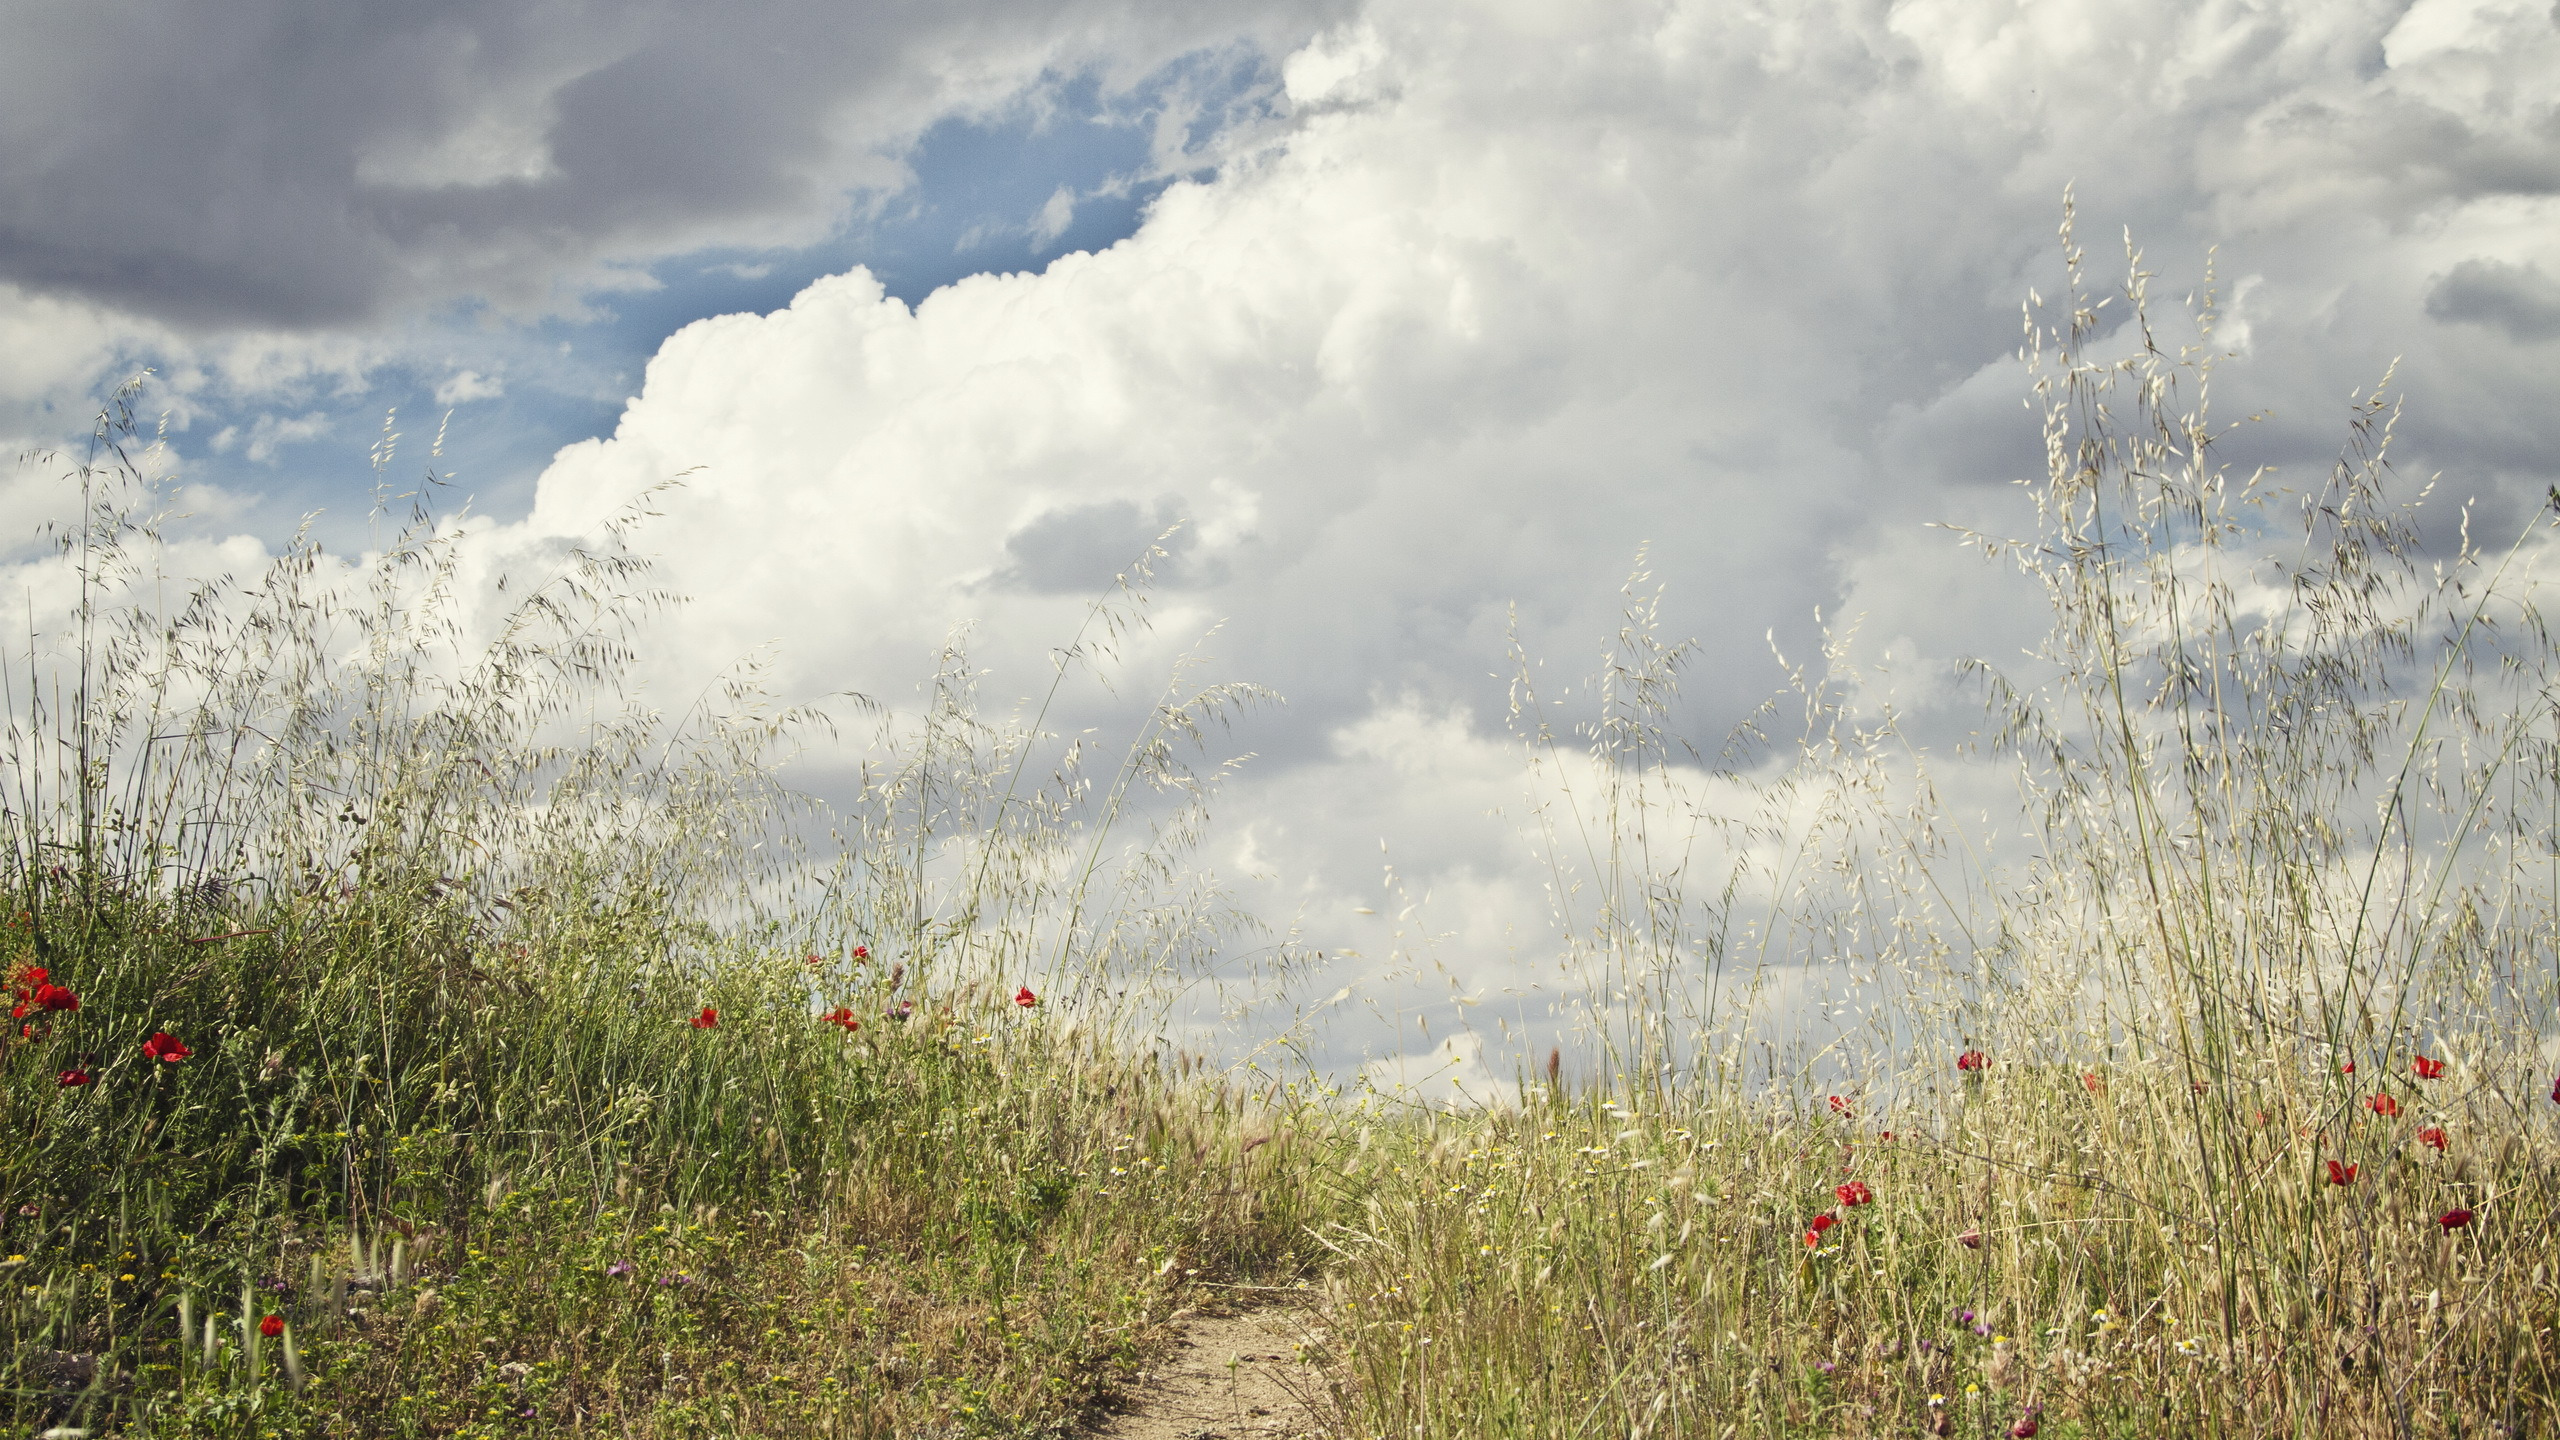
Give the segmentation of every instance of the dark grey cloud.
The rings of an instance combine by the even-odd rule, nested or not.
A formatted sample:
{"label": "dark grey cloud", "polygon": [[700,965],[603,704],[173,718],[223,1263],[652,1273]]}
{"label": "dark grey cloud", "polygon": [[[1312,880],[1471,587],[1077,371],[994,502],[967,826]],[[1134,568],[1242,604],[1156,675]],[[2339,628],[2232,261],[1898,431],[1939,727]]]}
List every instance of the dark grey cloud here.
{"label": "dark grey cloud", "polygon": [[541,306],[613,277],[610,267],[701,247],[808,244],[844,217],[850,190],[896,182],[896,155],[938,116],[1003,102],[1044,79],[1102,68],[1125,84],[1189,51],[1245,42],[1283,51],[1340,7],[1334,0],[1055,0],[1051,3],[773,0],[725,5],[539,0],[439,0],[395,7],[275,0],[101,8],[58,0],[0,0],[0,256],[0,280],[190,327],[356,327],[406,307],[458,300]]}
{"label": "dark grey cloud", "polygon": [[2472,323],[2497,328],[2519,343],[2534,343],[2560,336],[2560,283],[2531,263],[2519,265],[2494,260],[2476,259],[2463,262],[2432,285],[2427,298],[2427,314],[2440,321]]}

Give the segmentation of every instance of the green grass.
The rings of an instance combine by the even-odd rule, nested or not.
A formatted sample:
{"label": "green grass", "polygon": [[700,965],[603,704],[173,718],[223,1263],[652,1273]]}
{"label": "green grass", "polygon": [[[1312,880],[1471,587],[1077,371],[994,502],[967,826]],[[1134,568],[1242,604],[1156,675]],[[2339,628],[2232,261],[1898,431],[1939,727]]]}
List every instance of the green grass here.
{"label": "green grass", "polygon": [[[1242,1149],[1252,1120],[1240,1102],[1128,1062],[992,992],[931,996],[903,1021],[881,968],[811,967],[800,954],[740,957],[682,981],[597,935],[561,934],[543,945],[475,944],[425,899],[357,895],[209,916],[91,903],[80,927],[21,926],[19,943],[82,1000],[8,1055],[5,1253],[14,1418],[22,1424],[91,1424],[120,1415],[157,1434],[766,1433],[1053,1434],[1092,1408],[1158,1338],[1164,1317],[1200,1282],[1288,1283],[1304,1270],[1303,1218],[1289,1188],[1266,1185],[1276,1151]],[[305,1385],[285,1374],[281,1346],[239,1323],[246,1314],[288,1325]],[[193,1050],[175,1064],[144,1058],[144,1037],[163,1027]],[[101,1356],[90,1386],[62,1386],[65,1356]],[[90,1085],[62,1088],[57,1073],[85,1055]],[[819,1018],[840,1003],[864,1019],[856,1032]],[[272,932],[199,946],[192,933]],[[62,914],[41,890],[28,913]]]}
{"label": "green grass", "polygon": [[[1208,1285],[1294,1283],[1314,1250],[1261,1103],[1178,1075],[1123,1040],[1154,986],[1230,923],[1177,865],[1183,804],[1201,794],[1177,743],[1238,692],[1172,696],[1115,777],[1089,790],[1071,752],[1030,770],[1037,728],[980,721],[956,656],[917,727],[886,735],[872,790],[824,817],[774,783],[793,737],[829,719],[767,706],[746,674],[673,723],[618,701],[618,676],[653,597],[619,530],[510,602],[492,642],[465,642],[454,539],[423,511],[352,571],[297,543],[263,577],[189,587],[155,574],[148,453],[116,410],[77,477],[84,508],[60,540],[80,594],[56,649],[13,664],[0,968],[33,1011],[0,1053],[0,1401],[14,1425],[178,1435],[735,1434],[1059,1434],[1093,1414]],[[1099,844],[1133,790],[1171,797],[1148,845]],[[1098,607],[1087,652],[1143,616],[1135,592]]]}

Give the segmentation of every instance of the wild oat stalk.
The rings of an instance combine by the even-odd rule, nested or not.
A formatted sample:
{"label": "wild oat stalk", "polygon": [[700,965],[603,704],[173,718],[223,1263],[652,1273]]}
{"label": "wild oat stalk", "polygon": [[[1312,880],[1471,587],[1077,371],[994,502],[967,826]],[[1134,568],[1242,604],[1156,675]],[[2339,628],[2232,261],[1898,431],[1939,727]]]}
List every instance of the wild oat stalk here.
{"label": "wild oat stalk", "polygon": [[[2560,1197],[2546,1037],[2560,917],[2556,652],[2534,589],[2553,558],[2547,513],[2495,547],[2476,542],[2468,508],[2420,533],[2427,493],[2394,479],[2388,385],[2354,402],[2342,460],[2310,489],[2226,473],[2210,401],[2219,319],[2208,280],[2190,345],[2171,351],[2155,333],[2139,255],[2119,295],[2091,297],[2066,208],[2060,316],[2029,306],[2024,354],[2046,423],[2035,536],[1978,542],[2042,589],[2054,624],[2026,666],[1971,665],[1991,718],[1972,750],[1933,754],[1850,670],[1851,633],[1831,633],[1819,664],[1789,671],[1800,730],[1756,719],[1736,769],[1713,773],[1677,744],[1667,701],[1680,650],[1655,639],[1639,592],[1576,756],[1524,681],[1515,709],[1531,748],[1567,961],[1594,994],[1599,1084],[1526,1086],[1518,1113],[1402,1120],[1376,1103],[1334,1133],[1364,1212],[1332,1232],[1349,1416],[1373,1434],[2509,1433],[2560,1420],[2549,1327],[2560,1310]],[[2024,825],[1969,822],[2004,769]]]}

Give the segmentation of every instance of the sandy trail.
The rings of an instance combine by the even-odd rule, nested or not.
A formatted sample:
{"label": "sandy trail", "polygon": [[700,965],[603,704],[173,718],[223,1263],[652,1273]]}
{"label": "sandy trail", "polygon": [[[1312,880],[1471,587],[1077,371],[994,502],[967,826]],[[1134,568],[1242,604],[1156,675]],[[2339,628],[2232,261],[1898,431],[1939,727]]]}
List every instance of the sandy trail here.
{"label": "sandy trail", "polygon": [[1312,1341],[1313,1317],[1303,1309],[1279,1304],[1229,1316],[1192,1316],[1182,1323],[1182,1339],[1151,1369],[1141,1373],[1132,1389],[1133,1405],[1092,1433],[1104,1440],[1311,1440],[1324,1434],[1307,1399],[1322,1388],[1318,1370],[1301,1360],[1302,1342]]}

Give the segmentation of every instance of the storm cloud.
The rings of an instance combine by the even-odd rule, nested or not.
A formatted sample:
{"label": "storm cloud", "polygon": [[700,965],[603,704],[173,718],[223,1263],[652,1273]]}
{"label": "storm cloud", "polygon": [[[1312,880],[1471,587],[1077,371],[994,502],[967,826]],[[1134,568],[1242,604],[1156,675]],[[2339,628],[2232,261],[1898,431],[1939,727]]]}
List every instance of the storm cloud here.
{"label": "storm cloud", "polygon": [[791,3],[724,4],[442,1],[391,8],[280,0],[106,8],[42,0],[9,0],[0,18],[0,281],[197,329],[346,327],[426,304],[547,307],[619,279],[615,268],[701,247],[805,245],[838,224],[862,192],[897,188],[903,151],[934,119],[1004,102],[1046,78],[1098,69],[1128,80],[1196,47],[1294,41],[1325,15],[1322,4],[1090,0],[1051,4]]}

